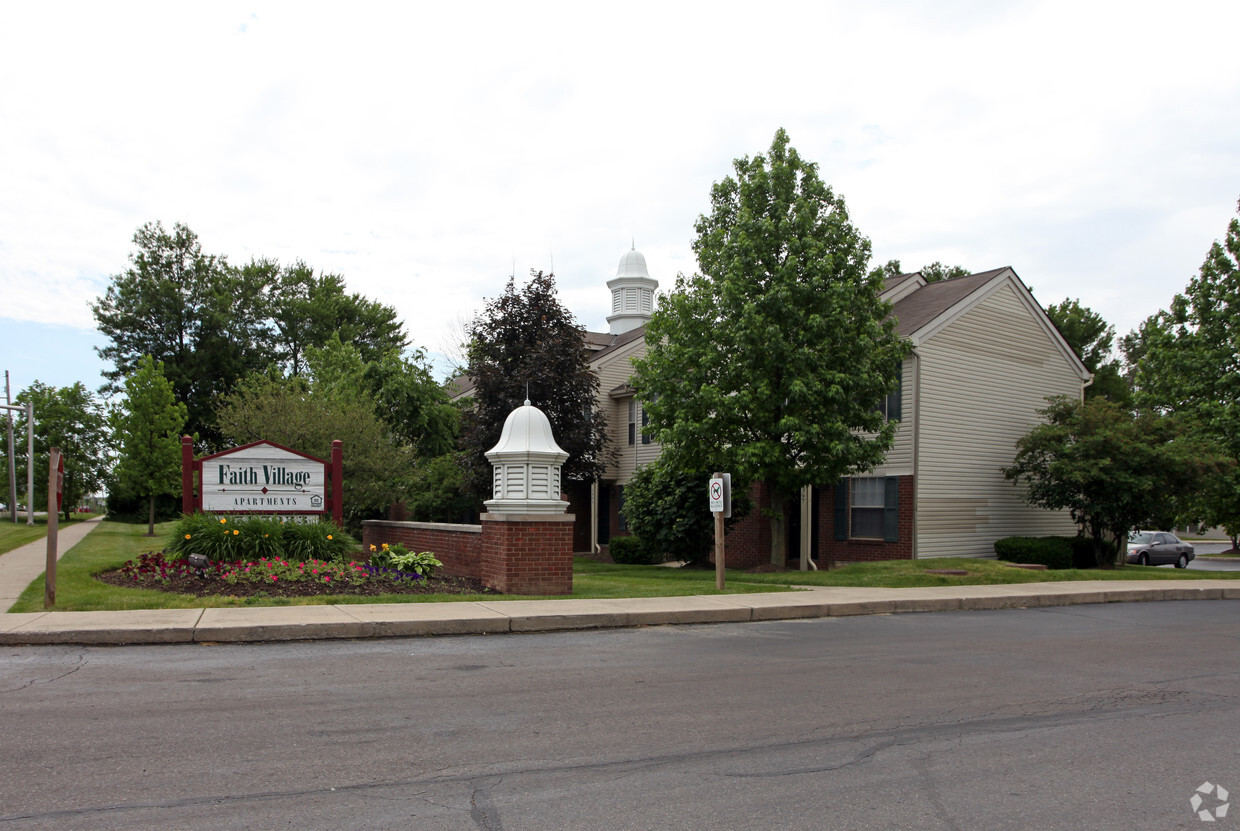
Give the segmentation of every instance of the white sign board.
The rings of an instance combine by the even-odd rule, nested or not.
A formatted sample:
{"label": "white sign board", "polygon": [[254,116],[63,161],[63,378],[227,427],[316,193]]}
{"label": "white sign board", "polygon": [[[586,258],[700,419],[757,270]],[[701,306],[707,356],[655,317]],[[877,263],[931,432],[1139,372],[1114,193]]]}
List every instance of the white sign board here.
{"label": "white sign board", "polygon": [[270,445],[258,445],[216,458],[203,460],[201,467],[202,510],[209,512],[226,512],[230,511],[268,513],[324,510],[326,487],[323,463]]}
{"label": "white sign board", "polygon": [[711,478],[709,485],[709,492],[710,508],[711,512],[723,512],[724,508],[724,484],[722,478]]}

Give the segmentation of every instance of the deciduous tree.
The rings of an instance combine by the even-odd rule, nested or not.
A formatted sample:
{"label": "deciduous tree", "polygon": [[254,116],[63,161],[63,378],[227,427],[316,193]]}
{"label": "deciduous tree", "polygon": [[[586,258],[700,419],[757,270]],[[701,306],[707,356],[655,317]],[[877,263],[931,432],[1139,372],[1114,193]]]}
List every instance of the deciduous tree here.
{"label": "deciduous tree", "polygon": [[[1169,309],[1147,323],[1133,342],[1134,352],[1141,352],[1135,375],[1138,403],[1189,419],[1193,427],[1223,450],[1233,463],[1240,463],[1240,217],[1231,218],[1224,240],[1213,243],[1197,276],[1190,281],[1185,293],[1176,295]],[[1234,539],[1240,532],[1240,481],[1234,465],[1225,475],[1231,480],[1203,483],[1199,514],[1207,523],[1222,525]]]}
{"label": "deciduous tree", "polygon": [[135,373],[143,356],[149,355],[162,364],[176,398],[187,407],[189,431],[196,433],[205,447],[216,447],[219,436],[215,426],[214,407],[216,397],[230,389],[237,379],[270,363],[269,334],[266,323],[263,285],[255,276],[231,269],[223,257],[204,254],[196,234],[178,222],[169,233],[158,221],[141,226],[132,238],[137,250],[130,255],[131,267],[114,277],[104,296],[91,305],[100,332],[111,341],[97,352],[114,366],[103,373],[110,383],[104,390],[118,392],[124,380]]}
{"label": "deciduous tree", "polygon": [[491,493],[491,468],[484,454],[498,442],[504,423],[510,413],[528,399],[548,416],[557,444],[569,454],[562,471],[567,481],[588,482],[600,476],[609,460],[605,415],[596,408],[599,380],[589,365],[583,330],[556,297],[554,275],[536,272],[522,288],[510,279],[502,295],[490,301],[470,326],[468,375],[474,380],[475,392],[463,415],[461,440],[465,453],[467,485],[476,496],[485,497]]}
{"label": "deciduous tree", "polygon": [[155,504],[157,496],[177,493],[180,485],[181,461],[181,437],[187,421],[186,406],[176,399],[171,383],[164,377],[162,364],[147,355],[138,360],[136,371],[125,380],[126,401],[114,416],[115,436],[120,448],[120,456],[117,468],[118,485],[126,492],[148,500],[148,536],[154,536]]}
{"label": "deciduous tree", "polygon": [[[65,466],[62,507],[67,521],[73,507],[79,504],[84,497],[104,490],[110,478],[112,460],[108,452],[109,434],[106,414],[102,402],[80,382],[66,387],[52,387],[36,380],[16,397],[17,404],[34,403],[35,481],[46,481],[50,447],[60,447]],[[19,452],[15,457],[19,471],[17,481],[24,481],[25,454]],[[15,435],[24,436],[26,431],[25,416],[23,411],[16,420]],[[43,505],[46,499],[46,488],[35,488],[35,505]]]}
{"label": "deciduous tree", "polygon": [[884,460],[897,426],[884,420],[877,407],[895,386],[907,345],[897,337],[890,305],[880,300],[882,277],[866,273],[871,245],[850,222],[843,199],[820,180],[815,164],[802,160],[781,128],[767,154],[735,161],[735,173],[712,186],[710,213],[698,218],[694,246],[701,274],[678,276],[674,291],[664,297],[647,328],[648,355],[635,362],[637,392],[646,403],[652,427],[672,459],[684,470],[722,470],[732,473],[735,489],[765,479],[777,496],[771,524],[773,561],[783,561],[782,501],[804,486],[833,483],[846,474],[869,470]]}
{"label": "deciduous tree", "polygon": [[1074,299],[1065,299],[1062,303],[1046,306],[1047,314],[1087,368],[1094,376],[1092,383],[1085,390],[1085,398],[1091,398],[1101,396],[1126,406],[1131,403],[1131,391],[1122,374],[1120,364],[1113,356],[1115,330],[1101,315]]}
{"label": "deciduous tree", "polygon": [[1104,566],[1104,541],[1109,535],[1121,552],[1129,531],[1142,527],[1166,527],[1191,501],[1200,478],[1225,469],[1226,463],[1185,429],[1183,422],[1148,411],[1136,414],[1100,397],[1084,401],[1058,397],[1040,412],[1045,421],[1019,440],[1013,465],[1003,471],[1008,479],[1026,483],[1028,504],[1049,510],[1067,510],[1083,532],[1094,540],[1097,563]]}

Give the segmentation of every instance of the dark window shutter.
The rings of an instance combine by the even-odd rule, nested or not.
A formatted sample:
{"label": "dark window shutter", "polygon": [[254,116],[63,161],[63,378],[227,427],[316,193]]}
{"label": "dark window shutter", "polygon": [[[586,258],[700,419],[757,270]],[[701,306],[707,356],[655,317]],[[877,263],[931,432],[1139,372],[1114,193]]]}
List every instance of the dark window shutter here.
{"label": "dark window shutter", "polygon": [[902,364],[897,367],[897,374],[898,380],[896,388],[892,393],[888,410],[888,420],[898,421],[902,419]]}
{"label": "dark window shutter", "polygon": [[885,482],[884,517],[884,541],[889,542],[898,542],[898,501],[899,481],[897,477],[886,477]]}
{"label": "dark window shutter", "polygon": [[838,541],[847,541],[848,486],[847,479],[841,478],[834,486],[834,506],[833,517],[834,539]]}

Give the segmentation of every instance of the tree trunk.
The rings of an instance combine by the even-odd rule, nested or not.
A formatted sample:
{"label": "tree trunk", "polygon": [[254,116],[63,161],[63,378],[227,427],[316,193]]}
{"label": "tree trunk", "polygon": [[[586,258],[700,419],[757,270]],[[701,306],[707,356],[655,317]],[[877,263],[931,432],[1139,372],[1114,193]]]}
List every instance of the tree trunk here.
{"label": "tree trunk", "polygon": [[782,494],[772,491],[770,497],[771,506],[769,515],[771,564],[782,568],[786,566],[786,543],[785,500]]}
{"label": "tree trunk", "polygon": [[148,526],[148,532],[146,536],[150,537],[154,537],[155,511],[155,498],[153,494],[149,499]]}

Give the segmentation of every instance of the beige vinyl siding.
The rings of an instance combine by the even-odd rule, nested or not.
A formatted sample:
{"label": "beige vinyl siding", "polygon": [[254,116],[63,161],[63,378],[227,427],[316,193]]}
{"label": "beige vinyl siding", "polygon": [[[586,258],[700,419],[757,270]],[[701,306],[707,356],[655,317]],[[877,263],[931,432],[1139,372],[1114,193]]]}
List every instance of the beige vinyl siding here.
{"label": "beige vinyl siding", "polygon": [[1023,489],[1006,480],[999,469],[1012,463],[1016,441],[1038,422],[1037,409],[1044,407],[1046,395],[1081,396],[1081,376],[1008,283],[920,344],[919,444],[916,475],[917,557],[992,556],[994,540],[1011,535],[1073,534],[1076,529],[1066,512],[1046,512],[1030,508],[1023,500]]}
{"label": "beige vinyl siding", "polygon": [[661,451],[661,445],[654,441],[644,446],[641,442],[641,428],[642,406],[638,400],[636,410],[636,436],[634,445],[628,445],[628,398],[614,399],[609,396],[610,390],[630,382],[633,371],[632,359],[645,353],[645,341],[639,339],[609,354],[597,362],[596,369],[599,375],[600,405],[608,415],[608,434],[613,446],[618,452],[617,461],[608,470],[603,479],[621,484],[627,483],[637,468],[655,460]]}
{"label": "beige vinyl siding", "polygon": [[911,356],[904,360],[902,367],[901,418],[892,446],[882,465],[863,475],[872,476],[894,476],[911,475],[913,470],[914,392],[914,373],[915,361]]}

